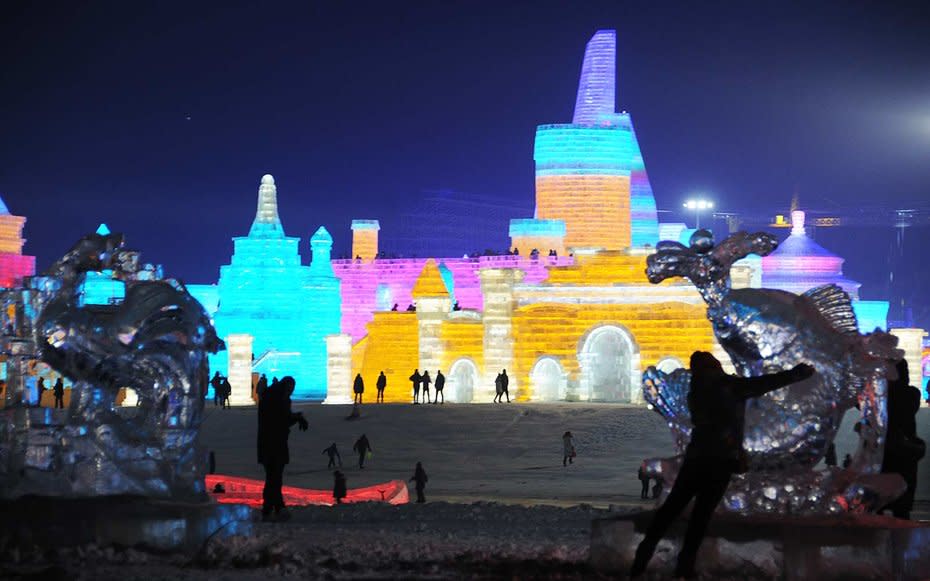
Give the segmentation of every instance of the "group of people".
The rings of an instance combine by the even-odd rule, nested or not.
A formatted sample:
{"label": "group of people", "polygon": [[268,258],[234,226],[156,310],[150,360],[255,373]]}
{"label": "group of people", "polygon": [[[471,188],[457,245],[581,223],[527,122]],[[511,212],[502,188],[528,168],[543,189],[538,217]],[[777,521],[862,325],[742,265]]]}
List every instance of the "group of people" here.
{"label": "group of people", "polygon": [[648,475],[646,470],[645,465],[640,465],[637,476],[641,484],[640,500],[656,499],[659,497],[664,487],[662,479],[658,477],[655,478],[655,483],[652,488],[651,498],[650,495],[650,482],[654,479]]}
{"label": "group of people", "polygon": [[[64,393],[65,389],[62,377],[58,377],[52,388],[54,399],[54,403],[53,407],[56,409],[64,409]],[[43,377],[39,377],[37,381],[37,395],[36,406],[41,407],[42,401],[44,394],[48,389],[45,385],[45,381]]]}
{"label": "group of people", "polygon": [[[217,370],[209,382],[213,389],[214,397],[214,406],[220,406],[225,409],[231,407],[229,401],[232,390],[228,377],[221,375]],[[268,386],[267,379],[263,373],[259,380],[259,384],[257,391],[267,388]],[[264,385],[261,384],[264,380]]]}
{"label": "group of people", "polygon": [[[364,381],[360,373],[358,373],[353,383],[354,404],[363,404],[363,395],[365,390]],[[387,379],[382,369],[376,381],[376,386],[377,390],[376,401],[378,403],[384,403],[384,393],[387,383]]]}
{"label": "group of people", "polygon": [[[444,403],[444,394],[443,392],[446,379],[441,370],[437,370],[435,381],[430,377],[428,370],[424,370],[422,375],[417,368],[409,378],[412,384],[413,394],[413,403],[416,404],[420,403],[420,394],[423,393],[423,403]],[[434,384],[435,392],[433,400],[430,401],[429,389],[430,384]],[[442,398],[441,402],[438,400]]]}

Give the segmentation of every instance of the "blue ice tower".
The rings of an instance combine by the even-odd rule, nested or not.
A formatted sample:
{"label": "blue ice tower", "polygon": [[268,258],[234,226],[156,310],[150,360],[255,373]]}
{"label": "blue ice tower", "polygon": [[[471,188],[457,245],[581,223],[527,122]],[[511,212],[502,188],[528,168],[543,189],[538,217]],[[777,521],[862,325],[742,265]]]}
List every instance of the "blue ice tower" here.
{"label": "blue ice tower", "polygon": [[[325,335],[339,332],[339,282],[332,273],[327,248],[326,257],[316,269],[302,265],[299,250],[300,238],[286,236],[278,214],[275,183],[272,175],[264,175],[259,190],[257,212],[248,236],[233,238],[234,252],[230,264],[221,267],[218,286],[219,306],[214,318],[215,326],[220,336],[225,339],[228,335],[241,333],[253,336],[253,373],[265,373],[270,381],[274,377],[292,376],[296,379],[295,399],[322,400],[326,398]],[[334,316],[331,309],[333,287],[337,298]],[[327,308],[328,317],[321,320],[321,312]],[[224,363],[217,359],[218,369],[225,369]]]}

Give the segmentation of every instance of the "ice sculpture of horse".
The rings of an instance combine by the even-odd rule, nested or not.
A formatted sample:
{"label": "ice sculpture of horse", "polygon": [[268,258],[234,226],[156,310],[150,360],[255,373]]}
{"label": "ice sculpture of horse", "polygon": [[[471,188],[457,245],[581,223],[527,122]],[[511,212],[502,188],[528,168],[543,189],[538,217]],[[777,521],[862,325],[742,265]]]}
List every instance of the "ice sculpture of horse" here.
{"label": "ice sculpture of horse", "polygon": [[[886,417],[885,396],[886,377],[892,373],[888,362],[901,356],[894,337],[880,331],[860,336],[848,294],[832,284],[813,289],[801,295],[773,289],[731,289],[729,268],[739,259],[753,253],[766,256],[778,244],[770,234],[738,232],[715,246],[712,233],[701,229],[692,236],[689,247],[670,241],[659,242],[656,253],[648,257],[647,277],[654,284],[672,277],[686,277],[696,286],[707,305],[707,313],[717,339],[741,375],[751,376],[788,369],[801,362],[814,365],[817,375],[747,403],[744,446],[750,457],[750,473],[734,479],[724,504],[732,510],[780,512],[825,512],[872,509],[895,493],[898,482],[872,475],[880,470]],[[644,375],[644,396],[668,421],[681,453],[690,437],[690,421],[686,402],[690,373],[681,369],[669,375],[650,367]],[[861,408],[860,443],[851,471],[820,472],[813,469],[833,441],[845,411],[854,406]],[[675,462],[651,461],[650,466],[669,480],[676,468]]]}
{"label": "ice sculpture of horse", "polygon": [[[0,449],[0,496],[11,498],[26,494],[79,497],[124,494],[180,499],[205,498],[206,453],[197,443],[208,379],[207,356],[223,346],[201,305],[175,280],[157,280],[153,270],[139,266],[138,253],[125,249],[121,235],[108,233],[85,236],[28,289],[19,292],[27,336],[17,341],[33,344],[37,357],[72,382],[70,407],[58,416],[45,409],[26,409],[20,401],[8,400]],[[111,271],[113,278],[125,284],[125,296],[118,304],[84,305],[83,288],[88,273]],[[135,410],[116,410],[116,400],[121,388],[132,388],[141,402]]]}

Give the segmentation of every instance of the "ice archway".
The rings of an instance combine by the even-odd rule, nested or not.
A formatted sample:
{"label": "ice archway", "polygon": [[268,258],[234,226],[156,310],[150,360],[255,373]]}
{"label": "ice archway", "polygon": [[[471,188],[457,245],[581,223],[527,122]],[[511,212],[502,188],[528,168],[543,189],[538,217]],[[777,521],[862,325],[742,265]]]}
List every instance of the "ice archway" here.
{"label": "ice archway", "polygon": [[458,403],[469,403],[473,401],[475,386],[477,385],[479,376],[477,367],[472,360],[463,358],[455,361],[450,370],[447,382],[447,391],[450,401]]}
{"label": "ice archway", "polygon": [[559,362],[551,357],[542,357],[536,363],[531,373],[532,401],[561,401],[566,399],[567,385],[566,376]]}
{"label": "ice archway", "polygon": [[581,341],[578,356],[580,375],[579,397],[583,400],[619,402],[634,402],[640,400],[636,388],[640,381],[640,361],[639,348],[628,331],[619,325],[604,325],[591,329]]}

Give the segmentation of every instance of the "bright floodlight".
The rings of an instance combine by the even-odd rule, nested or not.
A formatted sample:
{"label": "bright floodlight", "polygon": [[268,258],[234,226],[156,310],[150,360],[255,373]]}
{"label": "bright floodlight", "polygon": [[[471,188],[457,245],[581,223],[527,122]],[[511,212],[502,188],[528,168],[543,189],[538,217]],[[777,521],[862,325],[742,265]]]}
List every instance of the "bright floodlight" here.
{"label": "bright floodlight", "polygon": [[687,209],[695,212],[696,222],[696,228],[700,229],[700,213],[705,210],[711,210],[714,206],[713,202],[702,198],[698,198],[696,199],[689,199],[683,203],[683,207]]}

